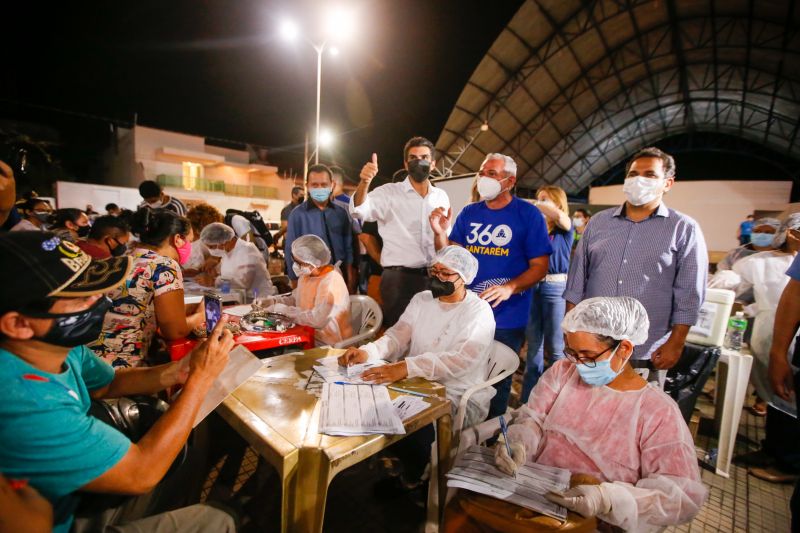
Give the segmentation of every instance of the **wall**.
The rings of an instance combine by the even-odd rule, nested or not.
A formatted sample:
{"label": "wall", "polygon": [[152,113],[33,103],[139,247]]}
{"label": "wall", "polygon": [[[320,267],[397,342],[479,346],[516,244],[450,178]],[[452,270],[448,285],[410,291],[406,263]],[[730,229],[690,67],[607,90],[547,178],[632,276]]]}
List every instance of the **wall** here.
{"label": "wall", "polygon": [[[84,209],[87,204],[91,204],[95,210],[103,214],[105,205],[111,202],[117,203],[120,207],[135,210],[142,201],[137,188],[58,181],[56,185],[56,204],[58,208],[70,207]],[[280,219],[280,211],[289,201],[242,197],[237,197],[216,193],[188,191],[166,187],[165,192],[170,195],[180,199],[189,207],[196,203],[205,202],[215,207],[223,213],[229,208],[251,211],[258,210],[267,221],[279,223]]]}
{"label": "wall", "polygon": [[244,150],[237,150],[206,144],[203,150],[204,152],[224,156],[226,161],[243,164],[249,164],[249,153]]}
{"label": "wall", "polygon": [[436,186],[444,190],[447,194],[451,205],[453,220],[463,208],[471,202],[471,192],[475,174],[470,174],[464,176],[435,180],[433,181]]}
{"label": "wall", "polygon": [[106,181],[117,185],[134,186],[141,180],[137,178],[139,171],[136,167],[134,157],[134,136],[131,129],[123,128],[118,128],[116,132],[116,145],[107,150],[104,157]]}
{"label": "wall", "polygon": [[199,152],[205,152],[205,142],[203,137],[184,134],[140,126],[134,126],[135,146],[135,156],[137,160],[148,159],[152,160],[156,158],[156,152],[159,148],[168,147]]}
{"label": "wall", "polygon": [[[670,207],[686,214],[697,220],[701,227],[710,251],[726,251],[738,245],[736,234],[739,224],[747,215],[757,210],[774,211],[783,211],[790,200],[792,181],[693,181],[683,182],[677,181],[674,187],[665,197],[665,203]],[[592,187],[589,196],[589,204],[620,204],[625,200],[621,185],[600,187]]]}
{"label": "wall", "polygon": [[122,208],[135,210],[142,201],[137,188],[101,185],[60,181],[56,181],[56,199],[58,208],[74,208],[85,209],[87,204],[91,204],[95,211],[105,215],[105,205],[114,202]]}

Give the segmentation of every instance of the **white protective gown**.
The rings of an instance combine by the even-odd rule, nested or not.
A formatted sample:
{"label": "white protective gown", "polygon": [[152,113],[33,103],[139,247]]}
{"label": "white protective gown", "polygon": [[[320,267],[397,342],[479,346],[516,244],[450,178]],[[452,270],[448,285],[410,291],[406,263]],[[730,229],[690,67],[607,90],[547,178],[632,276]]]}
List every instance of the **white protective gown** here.
{"label": "white protective gown", "polygon": [[533,390],[527,404],[521,407],[508,430],[510,442],[524,442],[527,455],[526,460],[567,469],[574,473],[589,474],[603,481],[602,486],[612,501],[611,513],[598,516],[601,520],[629,531],[655,531],[665,526],[688,522],[696,515],[707,497],[707,491],[702,483],[692,437],[675,402],[653,383],[635,391],[617,391],[606,386],[593,387],[582,381],[575,365],[566,360],[560,360],[544,373]]}
{"label": "white protective gown", "polygon": [[[407,364],[409,377],[420,377],[442,383],[446,388],[446,395],[451,400],[455,414],[462,395],[468,388],[486,381],[488,359],[495,331],[495,320],[490,305],[471,291],[467,291],[465,299],[457,303],[444,303],[433,297],[431,291],[423,291],[414,296],[397,323],[385,332],[383,337],[362,347],[369,355],[369,360],[383,359],[394,362],[404,358]],[[467,407],[465,427],[481,422],[487,417],[490,401],[496,391],[492,386],[477,392],[472,396]]]}
{"label": "white protective gown", "polygon": [[198,239],[192,242],[192,249],[189,258],[186,263],[182,265],[184,270],[201,270],[205,264],[206,261],[209,256],[208,249],[200,239]]}
{"label": "white protective gown", "polygon": [[[780,297],[790,278],[786,273],[794,258],[793,254],[776,251],[759,252],[734,263],[733,269],[741,278],[741,282],[737,288],[737,295],[752,290],[755,298],[755,304],[751,307],[755,312],[750,347],[754,357],[754,363],[751,375],[751,379],[760,397],[779,406],[791,414],[796,414],[796,405],[792,402],[786,402],[777,397],[772,390],[768,376],[769,353],[772,342],[772,336],[776,313]],[[794,341],[788,352],[793,353]]]}
{"label": "white protective gown", "polygon": [[271,281],[263,255],[253,243],[237,239],[235,246],[227,255],[221,258],[219,277],[229,279],[233,288],[245,289],[250,296],[266,296],[276,294],[276,290]]}
{"label": "white protective gown", "polygon": [[271,310],[287,315],[299,324],[305,325],[315,328],[316,345],[333,345],[353,335],[350,313],[350,303],[348,289],[340,272],[330,266],[331,270],[319,276],[300,276],[297,287],[288,295],[275,297]]}

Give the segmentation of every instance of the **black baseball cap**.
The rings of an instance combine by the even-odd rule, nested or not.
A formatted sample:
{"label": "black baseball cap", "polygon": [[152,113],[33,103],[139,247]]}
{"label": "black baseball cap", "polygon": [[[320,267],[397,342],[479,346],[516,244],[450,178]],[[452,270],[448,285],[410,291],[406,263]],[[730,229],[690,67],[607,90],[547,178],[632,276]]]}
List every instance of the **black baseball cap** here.
{"label": "black baseball cap", "polygon": [[94,260],[73,243],[62,239],[50,232],[30,231],[0,233],[0,271],[3,277],[0,283],[0,313],[24,308],[28,304],[41,301],[49,297],[72,298],[86,297],[111,291],[125,280],[131,268],[130,257],[114,257],[103,260]]}

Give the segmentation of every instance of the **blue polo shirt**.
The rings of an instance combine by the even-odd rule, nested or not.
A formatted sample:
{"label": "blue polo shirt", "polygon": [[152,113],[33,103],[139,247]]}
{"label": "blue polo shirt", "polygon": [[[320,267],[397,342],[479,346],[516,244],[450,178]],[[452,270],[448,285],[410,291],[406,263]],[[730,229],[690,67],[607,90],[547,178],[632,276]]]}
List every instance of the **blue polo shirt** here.
{"label": "blue polo shirt", "polygon": [[285,257],[288,275],[292,280],[297,279],[292,269],[293,259],[290,251],[292,242],[297,238],[304,235],[311,234],[318,236],[326,243],[332,254],[332,264],[340,261],[344,265],[351,264],[353,259],[352,242],[352,224],[348,211],[330,200],[322,211],[310,199],[305,201],[292,211],[288,220],[288,226],[285,241]]}
{"label": "blue polo shirt", "polygon": [[53,374],[39,370],[6,350],[0,349],[0,381],[3,385],[3,400],[0,404],[0,470],[6,478],[26,480],[54,505],[54,532],[69,532],[73,519],[73,513],[79,501],[75,491],[108,471],[124,457],[131,444],[128,438],[114,428],[87,414],[91,402],[90,391],[104,387],[113,380],[114,370],[84,345],[70,350],[61,373]]}
{"label": "blue polo shirt", "polygon": [[[544,217],[535,206],[514,196],[512,201],[501,209],[490,209],[485,202],[474,203],[466,206],[457,217],[450,235],[450,240],[465,247],[477,258],[479,265],[477,276],[469,288],[479,294],[491,286],[504,284],[528,270],[530,259],[553,253]],[[530,289],[509,298],[493,309],[497,329],[511,329],[522,328],[527,325],[533,293]]]}

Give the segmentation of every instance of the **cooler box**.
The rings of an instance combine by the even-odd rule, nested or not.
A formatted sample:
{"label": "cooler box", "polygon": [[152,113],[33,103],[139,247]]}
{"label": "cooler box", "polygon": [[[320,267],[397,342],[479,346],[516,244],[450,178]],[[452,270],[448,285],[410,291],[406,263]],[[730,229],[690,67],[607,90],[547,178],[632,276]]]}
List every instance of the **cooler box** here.
{"label": "cooler box", "polygon": [[728,321],[735,298],[734,291],[723,289],[707,289],[705,300],[702,305],[697,323],[691,328],[687,337],[687,342],[707,346],[722,346],[724,342]]}

